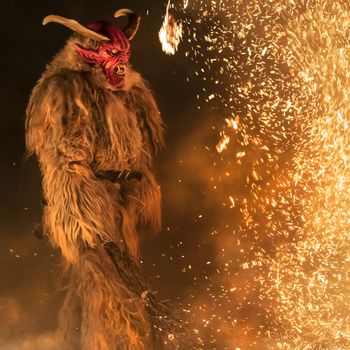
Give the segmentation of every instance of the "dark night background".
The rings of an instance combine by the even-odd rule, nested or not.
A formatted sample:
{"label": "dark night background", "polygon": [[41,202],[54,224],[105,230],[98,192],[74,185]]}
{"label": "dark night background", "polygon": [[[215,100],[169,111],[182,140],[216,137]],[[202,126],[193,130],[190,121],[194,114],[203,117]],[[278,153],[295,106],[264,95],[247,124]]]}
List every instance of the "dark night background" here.
{"label": "dark night background", "polygon": [[[54,283],[54,279],[59,253],[51,248],[45,240],[37,240],[31,232],[33,226],[40,218],[40,175],[34,158],[25,159],[24,124],[25,109],[31,90],[46,64],[63,45],[71,31],[55,23],[43,28],[41,21],[47,14],[56,14],[75,19],[84,24],[96,19],[112,20],[113,12],[120,8],[129,7],[142,15],[142,25],[132,44],[132,65],[150,82],[159,103],[166,127],[166,148],[157,161],[158,176],[163,192],[163,231],[160,235],[143,240],[142,249],[145,271],[150,278],[152,284],[162,297],[171,299],[176,305],[184,296],[196,298],[196,287],[192,286],[193,277],[211,258],[212,248],[201,239],[211,231],[205,220],[198,220],[205,197],[197,177],[206,178],[205,165],[201,161],[200,151],[197,147],[198,140],[207,137],[198,131],[199,126],[209,128],[208,111],[196,109],[196,94],[200,86],[199,80],[187,83],[186,78],[193,76],[194,66],[183,54],[184,47],[180,47],[180,53],[170,57],[162,53],[158,37],[158,31],[161,25],[166,5],[163,1],[152,0],[142,1],[119,1],[77,0],[73,1],[43,0],[2,3],[2,22],[1,83],[0,192],[0,230],[1,234],[0,259],[0,349],[48,349],[50,345],[45,343],[45,337],[35,340],[36,336],[53,330],[55,326],[55,317],[61,296]],[[191,264],[194,271],[192,276],[183,272],[185,267]]]}

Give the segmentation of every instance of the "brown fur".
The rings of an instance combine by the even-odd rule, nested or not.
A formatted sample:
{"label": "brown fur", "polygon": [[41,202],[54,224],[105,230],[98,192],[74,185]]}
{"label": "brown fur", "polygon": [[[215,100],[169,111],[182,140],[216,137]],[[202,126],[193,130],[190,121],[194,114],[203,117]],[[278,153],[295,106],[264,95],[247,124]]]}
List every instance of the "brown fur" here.
{"label": "brown fur", "polygon": [[[137,259],[138,253],[138,238],[135,226],[150,225],[156,232],[160,227],[160,192],[152,167],[153,156],[163,144],[163,129],[159,111],[147,83],[130,66],[127,71],[125,91],[113,91],[99,69],[90,67],[79,58],[74,49],[74,44],[78,39],[73,37],[49,65],[33,90],[27,109],[26,138],[28,152],[38,156],[43,177],[43,190],[47,204],[44,214],[44,229],[51,243],[61,250],[69,276],[67,295],[59,316],[60,324],[59,329],[65,339],[74,334],[76,326],[80,328],[81,338],[80,345],[83,350],[148,350],[151,326],[140,297],[129,291],[118,277],[102,246],[103,242],[113,242]],[[115,183],[95,177],[97,173],[110,170],[130,172],[137,171],[142,174],[142,180],[128,180]],[[86,45],[90,43],[80,39]]]}

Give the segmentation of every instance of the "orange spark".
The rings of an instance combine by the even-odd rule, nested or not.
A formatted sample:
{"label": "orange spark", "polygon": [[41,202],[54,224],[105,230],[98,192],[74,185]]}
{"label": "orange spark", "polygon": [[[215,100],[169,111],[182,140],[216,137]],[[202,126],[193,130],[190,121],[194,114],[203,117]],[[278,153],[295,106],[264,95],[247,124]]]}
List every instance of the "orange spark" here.
{"label": "orange spark", "polygon": [[222,137],[218,144],[216,145],[216,149],[218,153],[222,153],[227,147],[230,141],[230,137],[223,133],[221,133],[222,135]]}

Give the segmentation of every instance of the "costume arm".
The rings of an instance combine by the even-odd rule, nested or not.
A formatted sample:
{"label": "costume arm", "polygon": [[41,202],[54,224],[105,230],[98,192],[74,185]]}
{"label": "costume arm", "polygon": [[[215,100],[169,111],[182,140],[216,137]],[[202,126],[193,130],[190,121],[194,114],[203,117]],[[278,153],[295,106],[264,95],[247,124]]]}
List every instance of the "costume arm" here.
{"label": "costume arm", "polygon": [[69,261],[74,262],[83,246],[88,246],[92,247],[100,241],[113,241],[119,243],[120,237],[116,237],[118,232],[117,226],[116,209],[118,205],[117,192],[109,187],[114,185],[96,178],[89,166],[92,160],[95,133],[93,128],[88,95],[84,89],[84,80],[78,73],[69,73],[65,75],[58,75],[39,82],[33,91],[27,111],[26,130],[26,139],[28,151],[37,154],[42,171],[44,195],[47,202],[44,217],[44,228],[52,243],[61,248],[63,254]]}
{"label": "costume arm", "polygon": [[159,232],[161,224],[161,195],[160,188],[157,182],[154,174],[153,163],[154,157],[164,144],[163,137],[164,130],[160,112],[151,90],[147,82],[140,77],[137,82],[130,91],[130,106],[137,114],[143,140],[143,152],[140,171],[143,176],[137,190],[137,195],[133,194],[133,196],[137,196],[138,200],[142,205],[138,210],[139,224],[149,227],[152,232]]}
{"label": "costume arm", "polygon": [[140,77],[135,85],[131,90],[130,95],[130,103],[138,115],[141,128],[144,138],[144,143],[149,153],[149,159],[152,160],[154,155],[164,146],[164,126],[158,106],[154,98],[153,92],[150,88],[148,83]]}

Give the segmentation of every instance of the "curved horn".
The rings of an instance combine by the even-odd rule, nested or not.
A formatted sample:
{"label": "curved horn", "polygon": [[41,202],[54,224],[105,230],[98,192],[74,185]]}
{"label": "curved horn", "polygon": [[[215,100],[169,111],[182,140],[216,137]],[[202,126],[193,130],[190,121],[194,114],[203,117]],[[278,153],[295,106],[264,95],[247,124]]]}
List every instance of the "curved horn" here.
{"label": "curved horn", "polygon": [[132,40],[136,33],[139,27],[141,17],[129,9],[121,9],[117,11],[116,11],[114,15],[115,19],[123,16],[127,16],[128,18],[128,23],[123,30],[124,34],[126,35],[129,40]]}
{"label": "curved horn", "polygon": [[111,40],[107,37],[92,30],[91,30],[72,19],[68,19],[60,16],[54,15],[47,15],[43,20],[42,24],[45,25],[49,23],[57,23],[62,25],[74,31],[83,36],[96,41],[109,41]]}

